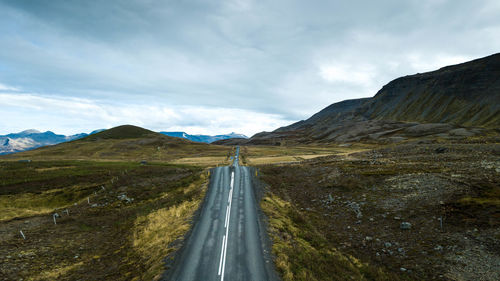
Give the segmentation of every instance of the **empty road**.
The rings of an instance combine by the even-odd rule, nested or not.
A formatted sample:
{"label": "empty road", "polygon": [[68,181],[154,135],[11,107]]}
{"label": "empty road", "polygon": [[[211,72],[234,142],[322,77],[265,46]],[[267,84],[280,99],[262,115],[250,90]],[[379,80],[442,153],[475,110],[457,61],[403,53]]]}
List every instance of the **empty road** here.
{"label": "empty road", "polygon": [[174,262],[173,266],[167,273],[164,280],[188,281],[197,280],[213,280],[222,281],[253,280],[258,281],[277,280],[267,247],[265,230],[259,219],[258,207],[252,185],[253,169],[238,165],[239,151],[238,146],[232,166],[220,167],[213,169],[208,191],[197,221]]}

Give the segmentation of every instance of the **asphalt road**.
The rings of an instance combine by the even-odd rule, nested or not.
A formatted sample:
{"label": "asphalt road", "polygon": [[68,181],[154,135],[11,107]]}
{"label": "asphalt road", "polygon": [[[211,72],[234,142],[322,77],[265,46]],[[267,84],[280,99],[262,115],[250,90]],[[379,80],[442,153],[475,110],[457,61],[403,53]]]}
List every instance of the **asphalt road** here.
{"label": "asphalt road", "polygon": [[195,280],[225,280],[229,281],[246,280],[264,281],[269,280],[277,280],[269,253],[267,235],[261,222],[253,186],[254,169],[238,165],[239,148],[237,148],[232,166],[220,167],[213,169],[209,188],[198,218],[191,232],[175,260],[173,266],[167,273],[164,280],[188,281]]}

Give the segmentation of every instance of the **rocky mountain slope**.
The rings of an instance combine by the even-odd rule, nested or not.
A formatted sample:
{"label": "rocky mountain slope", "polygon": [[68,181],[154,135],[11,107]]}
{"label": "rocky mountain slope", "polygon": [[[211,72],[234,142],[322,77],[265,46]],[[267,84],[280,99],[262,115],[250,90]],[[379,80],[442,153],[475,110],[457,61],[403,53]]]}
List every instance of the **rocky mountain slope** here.
{"label": "rocky mountain slope", "polygon": [[[495,54],[487,57],[456,65],[445,67],[435,71],[398,78],[385,85],[374,97],[339,102],[331,105],[309,118],[271,132],[258,133],[248,140],[237,140],[238,144],[265,144],[280,145],[292,143],[372,141],[397,142],[417,137],[459,138],[496,133],[500,127],[500,54]],[[235,144],[235,141],[225,141],[218,144]]]}
{"label": "rocky mountain slope", "polygon": [[500,54],[495,54],[487,57],[456,65],[442,68],[436,71],[398,78],[385,86],[371,99],[358,110],[359,113],[371,119],[384,119],[402,121],[433,123],[450,123],[462,126],[474,126],[499,128],[500,122]]}

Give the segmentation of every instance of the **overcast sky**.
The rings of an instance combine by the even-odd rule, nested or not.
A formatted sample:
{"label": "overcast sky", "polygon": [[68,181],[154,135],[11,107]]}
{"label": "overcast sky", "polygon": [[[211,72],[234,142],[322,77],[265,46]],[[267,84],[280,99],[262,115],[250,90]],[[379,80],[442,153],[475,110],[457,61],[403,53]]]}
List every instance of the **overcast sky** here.
{"label": "overcast sky", "polygon": [[125,124],[132,124],[159,131],[185,131],[189,133],[218,134],[233,131],[250,135],[264,130],[268,131],[308,117],[332,103],[347,99],[373,96],[381,87],[397,77],[431,70],[500,52],[500,1],[421,0],[365,1],[270,0],[266,1],[238,0],[156,1],[152,0],[106,1],[71,0],[0,0],[0,134],[32,128],[70,134]]}

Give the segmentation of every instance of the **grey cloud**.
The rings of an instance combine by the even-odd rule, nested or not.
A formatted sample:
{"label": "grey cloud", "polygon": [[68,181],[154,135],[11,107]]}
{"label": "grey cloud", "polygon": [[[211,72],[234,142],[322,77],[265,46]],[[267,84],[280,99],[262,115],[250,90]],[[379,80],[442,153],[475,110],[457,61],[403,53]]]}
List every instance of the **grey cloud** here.
{"label": "grey cloud", "polygon": [[[235,1],[117,1],[54,0],[50,1],[0,0],[0,83],[32,92],[80,97],[103,101],[119,99],[128,104],[148,103],[175,106],[185,105],[207,107],[238,108],[265,114],[279,114],[283,120],[295,120],[305,118],[331,103],[345,99],[374,95],[381,86],[399,76],[430,70],[440,63],[451,63],[491,54],[500,50],[500,5],[495,1],[389,1],[288,1],[284,0],[266,1],[239,0]],[[330,75],[337,76],[350,72],[353,79],[325,79],[321,69],[330,69]],[[179,123],[184,126],[201,125],[204,120],[186,120]]]}

